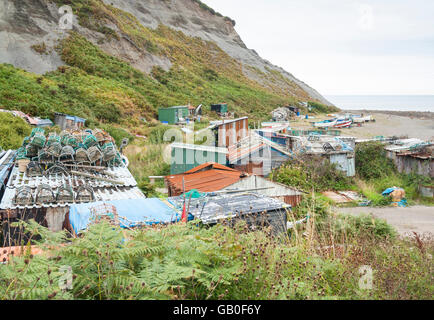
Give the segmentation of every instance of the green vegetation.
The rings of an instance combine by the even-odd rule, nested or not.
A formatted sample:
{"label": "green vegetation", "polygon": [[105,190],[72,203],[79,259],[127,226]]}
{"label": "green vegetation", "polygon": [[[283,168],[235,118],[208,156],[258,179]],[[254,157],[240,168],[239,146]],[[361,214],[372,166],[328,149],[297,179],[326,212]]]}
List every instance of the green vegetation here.
{"label": "green vegetation", "polygon": [[[128,63],[107,54],[77,33],[73,32],[58,45],[58,50],[63,60],[68,66],[62,67],[56,71],[40,76],[17,69],[9,65],[0,64],[0,106],[10,109],[17,109],[30,114],[53,119],[53,111],[65,112],[85,117],[92,123],[116,123],[129,128],[135,133],[140,133],[142,125],[140,119],[145,118],[149,121],[156,118],[156,110],[161,107],[190,103],[196,105],[200,103],[206,106],[224,99],[238,115],[249,115],[256,119],[265,119],[276,106],[295,102],[294,94],[282,90],[278,84],[265,86],[251,80],[244,75],[241,64],[229,56],[214,43],[191,37],[162,25],[155,30],[143,27],[133,15],[103,3],[101,0],[55,0],[58,5],[70,4],[81,25],[101,33],[102,41],[113,39],[127,38],[136,48],[167,58],[171,65],[170,70],[166,71],[161,67],[156,66],[149,75],[135,69]],[[307,95],[294,83],[275,72],[268,74],[268,78],[287,82],[299,99],[308,99]],[[116,25],[120,31],[115,31],[107,27],[108,23]],[[42,45],[34,48],[39,51],[43,50]]]}
{"label": "green vegetation", "polygon": [[318,102],[313,101],[309,101],[308,104],[312,109],[312,112],[316,114],[325,114],[329,113],[338,112],[340,111],[337,107],[324,105]]}
{"label": "green vegetation", "polygon": [[418,190],[419,185],[434,183],[432,178],[421,176],[414,173],[407,174],[398,172],[392,160],[386,157],[383,145],[377,141],[358,144],[356,148],[356,171],[359,178],[356,183],[361,192],[377,206],[386,205],[390,203],[390,199],[382,196],[381,193],[386,189],[394,186],[402,188],[406,191],[406,197],[411,203],[423,201],[426,204],[433,204],[432,199],[421,199]]}
{"label": "green vegetation", "polygon": [[25,122],[24,120],[9,113],[4,112],[0,112],[0,150],[2,148],[6,150],[11,149],[15,149],[19,148],[22,144],[24,137],[30,135],[31,129],[30,125]]}
{"label": "green vegetation", "polygon": [[290,161],[274,171],[271,176],[272,180],[291,186],[299,188],[307,192],[313,191],[318,192],[329,190],[349,190],[352,186],[352,180],[346,176],[343,172],[336,169],[336,165],[329,162],[329,160],[321,157],[309,156],[300,156],[295,160]]}
{"label": "green vegetation", "polygon": [[321,197],[320,192],[329,190],[340,191],[350,190],[359,192],[365,196],[370,201],[372,206],[386,206],[391,204],[391,198],[382,196],[384,190],[393,186],[403,188],[406,193],[406,199],[410,205],[418,203],[428,205],[434,204],[432,198],[421,198],[418,190],[420,185],[428,185],[433,184],[434,179],[418,175],[414,173],[407,174],[398,172],[392,160],[386,157],[384,146],[378,142],[358,143],[355,150],[356,168],[356,177],[352,178],[347,177],[344,173],[336,169],[336,166],[332,164],[328,161],[319,157],[303,156],[289,162],[272,172],[270,178],[278,182],[301,189],[307,192],[314,192]]}
{"label": "green vegetation", "polygon": [[[268,229],[251,232],[244,223],[239,223],[232,229],[223,224],[208,228],[201,227],[195,222],[134,230],[121,230],[104,222],[92,226],[79,238],[68,239],[64,233],[53,233],[32,221],[23,224],[33,239],[45,253],[32,256],[27,246],[23,247],[24,255],[20,257],[9,256],[10,261],[0,268],[0,299],[208,299],[414,299],[431,299],[434,287],[432,280],[432,263],[429,257],[434,253],[434,242],[420,239],[403,241],[393,237],[384,222],[368,217],[355,218],[339,217],[320,226],[313,214],[304,237],[297,231],[291,239],[274,237]],[[373,286],[371,291],[359,287],[359,268],[366,265],[373,269]],[[65,266],[70,266],[72,273],[72,285],[70,289],[62,289],[67,279]]]}

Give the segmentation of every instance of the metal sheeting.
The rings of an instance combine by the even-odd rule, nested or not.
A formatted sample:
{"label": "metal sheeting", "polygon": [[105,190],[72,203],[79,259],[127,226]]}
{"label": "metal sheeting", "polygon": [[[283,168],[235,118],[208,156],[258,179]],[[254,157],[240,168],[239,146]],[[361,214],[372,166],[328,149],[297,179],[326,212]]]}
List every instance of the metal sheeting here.
{"label": "metal sheeting", "polygon": [[[138,187],[111,187],[109,188],[97,188],[92,191],[94,191],[95,201],[100,201],[119,200],[130,199],[145,198],[145,197]],[[0,205],[0,210],[11,209],[19,209],[42,208],[49,208],[66,207],[78,202],[58,202],[37,204],[21,205],[15,205],[14,198],[16,194],[16,188],[7,188]],[[32,191],[33,200],[36,196],[36,187]]]}
{"label": "metal sheeting", "polygon": [[[230,218],[266,212],[277,211],[286,212],[285,208],[290,208],[290,206],[278,200],[255,193],[245,193],[243,194],[232,195],[210,196],[204,197],[197,199],[191,199],[190,208],[189,212],[196,218],[201,220],[206,224],[211,224],[216,223],[220,220]],[[182,210],[184,199],[183,197],[174,197],[167,200],[179,210]]]}
{"label": "metal sheeting", "polygon": [[107,171],[110,175],[96,174],[94,175],[103,178],[114,178],[126,184],[118,185],[112,183],[79,176],[60,174],[52,174],[45,176],[41,175],[35,176],[27,176],[26,173],[20,173],[18,167],[14,167],[9,180],[1,203],[0,204],[0,209],[48,208],[65,207],[78,201],[75,200],[62,202],[62,201],[55,202],[39,203],[34,203],[26,205],[16,205],[14,199],[18,189],[24,187],[28,187],[35,201],[38,187],[45,185],[49,187],[55,195],[59,189],[66,185],[71,187],[74,191],[74,198],[76,197],[78,188],[83,186],[92,188],[95,196],[95,201],[118,200],[127,199],[146,198],[138,187],[135,180],[127,168],[122,167],[108,168]]}
{"label": "metal sheeting", "polygon": [[[18,167],[14,167],[8,185],[9,188],[17,188],[25,185],[35,189],[38,185],[45,184],[49,185],[53,188],[57,188],[63,185],[67,184],[73,187],[85,185],[95,188],[113,187],[113,183],[105,181],[88,178],[82,176],[61,174],[62,173],[55,173],[47,175],[27,176],[27,173],[19,173]],[[137,184],[134,178],[126,167],[113,167],[106,170],[108,174],[104,174],[97,172],[91,174],[97,177],[107,179],[115,179],[123,182],[122,186],[130,187],[138,185]]]}

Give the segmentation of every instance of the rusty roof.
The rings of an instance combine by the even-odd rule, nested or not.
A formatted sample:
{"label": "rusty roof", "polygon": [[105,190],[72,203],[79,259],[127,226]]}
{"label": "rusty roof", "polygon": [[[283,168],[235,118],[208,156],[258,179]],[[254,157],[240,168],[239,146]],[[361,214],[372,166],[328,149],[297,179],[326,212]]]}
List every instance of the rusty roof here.
{"label": "rusty roof", "polygon": [[185,192],[195,189],[201,192],[211,192],[220,190],[240,180],[245,174],[220,164],[212,162],[208,162],[192,169],[182,174],[166,176],[166,180],[170,188],[177,194],[181,194],[183,191],[183,177],[184,181]]}

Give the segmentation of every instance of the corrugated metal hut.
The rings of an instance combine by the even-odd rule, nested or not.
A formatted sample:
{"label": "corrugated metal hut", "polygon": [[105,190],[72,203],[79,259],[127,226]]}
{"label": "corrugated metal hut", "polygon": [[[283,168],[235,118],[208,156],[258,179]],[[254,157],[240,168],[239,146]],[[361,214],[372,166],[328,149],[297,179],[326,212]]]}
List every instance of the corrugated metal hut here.
{"label": "corrugated metal hut", "polygon": [[169,196],[177,196],[195,189],[201,192],[212,192],[224,189],[224,188],[232,185],[246,175],[238,171],[214,162],[209,162],[196,167],[182,174],[172,175],[165,177],[165,179],[169,192]]}
{"label": "corrugated metal hut", "polygon": [[231,146],[235,144],[244,138],[248,136],[249,132],[248,125],[248,117],[243,117],[241,118],[228,120],[216,121],[212,121],[211,124],[217,132],[217,146],[222,147],[227,147]]}
{"label": "corrugated metal hut", "polygon": [[159,121],[162,122],[166,122],[170,124],[176,124],[180,122],[180,121],[189,117],[189,110],[188,106],[172,106],[174,107],[166,108],[161,108],[158,110],[159,114]]}
{"label": "corrugated metal hut", "polygon": [[228,112],[228,105],[225,103],[221,103],[219,104],[212,104],[211,107],[211,111],[212,111],[216,112],[220,114],[224,114]]}
{"label": "corrugated metal hut", "polygon": [[223,165],[227,165],[227,158],[228,150],[225,148],[221,148],[209,146],[187,144],[181,143],[172,143],[171,146],[171,175],[183,173],[208,162],[215,162]]}

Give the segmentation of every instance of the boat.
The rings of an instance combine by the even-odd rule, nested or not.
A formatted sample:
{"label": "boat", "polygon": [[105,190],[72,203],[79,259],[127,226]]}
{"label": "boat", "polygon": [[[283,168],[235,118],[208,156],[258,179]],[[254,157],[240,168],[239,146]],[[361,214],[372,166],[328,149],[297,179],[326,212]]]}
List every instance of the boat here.
{"label": "boat", "polygon": [[337,120],[337,122],[332,126],[335,128],[346,128],[350,127],[353,122],[353,120],[349,119],[351,120]]}
{"label": "boat", "polygon": [[369,116],[365,116],[363,117],[361,116],[355,117],[353,115],[352,119],[354,123],[362,123],[372,121],[372,116],[370,115]]}
{"label": "boat", "polygon": [[323,128],[334,127],[332,126],[336,125],[338,120],[336,119],[329,119],[331,120],[326,120],[318,122],[314,122],[313,125],[314,127]]}

